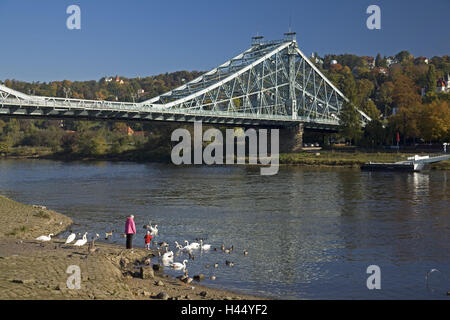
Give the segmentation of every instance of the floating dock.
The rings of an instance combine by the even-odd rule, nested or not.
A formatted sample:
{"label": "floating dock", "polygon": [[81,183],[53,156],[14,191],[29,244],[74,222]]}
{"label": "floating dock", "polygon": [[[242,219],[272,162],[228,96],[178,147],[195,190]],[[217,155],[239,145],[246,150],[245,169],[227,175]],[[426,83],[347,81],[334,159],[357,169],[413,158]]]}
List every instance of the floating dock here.
{"label": "floating dock", "polygon": [[368,162],[361,166],[361,170],[370,171],[396,171],[417,172],[422,171],[428,164],[443,161],[450,159],[450,155],[445,155],[433,157],[427,156],[422,156],[416,155],[413,157],[408,157],[406,161],[402,161],[391,163],[384,163]]}

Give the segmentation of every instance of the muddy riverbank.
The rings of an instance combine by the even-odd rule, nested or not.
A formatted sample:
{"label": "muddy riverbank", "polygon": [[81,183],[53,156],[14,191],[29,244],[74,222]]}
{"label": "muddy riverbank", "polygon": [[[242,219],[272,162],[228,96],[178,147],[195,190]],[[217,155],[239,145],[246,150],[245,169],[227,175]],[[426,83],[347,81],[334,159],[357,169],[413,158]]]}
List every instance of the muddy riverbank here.
{"label": "muddy riverbank", "polygon": [[[81,248],[63,244],[66,240],[57,235],[69,227],[74,222],[70,218],[41,206],[25,205],[0,196],[0,299],[148,299],[201,300],[210,299],[219,300],[262,299],[258,297],[240,294],[203,286],[195,280],[188,284],[164,273],[164,269],[158,264],[157,252],[138,248],[127,250],[122,246],[95,241],[95,252],[89,252],[87,244]],[[80,271],[80,289],[69,289],[67,282],[72,273],[67,273],[69,266],[77,266]],[[55,236],[50,242],[41,242],[34,239],[41,235],[47,235],[54,232]]]}

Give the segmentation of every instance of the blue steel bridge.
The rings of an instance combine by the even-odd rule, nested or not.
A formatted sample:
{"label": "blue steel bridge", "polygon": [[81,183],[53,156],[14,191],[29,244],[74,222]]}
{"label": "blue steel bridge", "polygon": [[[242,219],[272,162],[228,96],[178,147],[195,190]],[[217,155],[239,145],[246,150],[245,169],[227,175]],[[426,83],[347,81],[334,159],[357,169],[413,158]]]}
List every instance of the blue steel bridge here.
{"label": "blue steel bridge", "polygon": [[[0,85],[0,116],[39,118],[109,120],[128,121],[132,120],[143,121],[201,122],[211,124],[239,126],[283,127],[297,127],[335,131],[339,125],[339,116],[344,102],[348,100],[315,66],[299,48],[295,38],[295,33],[288,33],[283,40],[271,41],[263,41],[262,37],[254,37],[250,48],[219,66],[195,79],[161,95],[145,101],[135,103],[51,97],[28,95]],[[368,116],[359,111],[363,124],[371,120]]]}

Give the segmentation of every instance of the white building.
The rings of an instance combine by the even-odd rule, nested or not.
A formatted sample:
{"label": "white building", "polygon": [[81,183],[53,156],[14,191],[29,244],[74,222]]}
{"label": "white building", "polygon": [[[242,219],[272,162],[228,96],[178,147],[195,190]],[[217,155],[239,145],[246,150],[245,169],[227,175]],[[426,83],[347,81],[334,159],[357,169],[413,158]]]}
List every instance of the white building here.
{"label": "white building", "polygon": [[450,92],[450,74],[448,74],[445,77],[437,80],[437,86],[436,91],[437,93],[444,92]]}

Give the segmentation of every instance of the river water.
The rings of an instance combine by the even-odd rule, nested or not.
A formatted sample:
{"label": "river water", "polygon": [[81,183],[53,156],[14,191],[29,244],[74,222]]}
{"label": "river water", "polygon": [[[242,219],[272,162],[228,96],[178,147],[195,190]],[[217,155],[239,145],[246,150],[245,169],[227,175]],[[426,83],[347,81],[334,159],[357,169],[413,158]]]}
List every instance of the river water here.
{"label": "river water", "polygon": [[[199,252],[187,263],[190,276],[200,273],[216,276],[216,280],[205,280],[203,284],[250,294],[287,299],[448,299],[445,294],[450,288],[450,171],[433,171],[421,173],[363,172],[354,169],[298,167],[282,167],[276,176],[261,176],[259,168],[242,166],[200,166],[180,167],[162,164],[150,164],[102,162],[64,162],[40,160],[0,160],[0,193],[15,200],[30,204],[41,204],[71,217],[74,221],[73,231],[103,234],[112,229],[118,230],[109,241],[124,244],[122,234],[126,215],[134,214],[138,233],[135,238],[135,246],[144,247],[144,225],[150,220],[158,225],[160,233],[155,240],[173,243],[202,238],[214,247],[235,247],[231,255],[219,251]],[[369,265],[377,265],[380,269],[381,289],[368,290],[366,281],[372,275],[366,272]],[[205,265],[219,263],[219,267],[206,269]],[[233,261],[234,267],[225,266],[225,260]],[[174,259],[180,262],[187,257],[180,255]],[[440,270],[431,273],[427,282],[426,275],[432,269]],[[245,248],[250,253],[246,256],[242,253]],[[173,276],[180,273],[169,271]]]}

